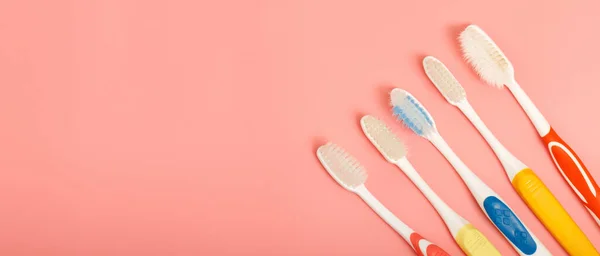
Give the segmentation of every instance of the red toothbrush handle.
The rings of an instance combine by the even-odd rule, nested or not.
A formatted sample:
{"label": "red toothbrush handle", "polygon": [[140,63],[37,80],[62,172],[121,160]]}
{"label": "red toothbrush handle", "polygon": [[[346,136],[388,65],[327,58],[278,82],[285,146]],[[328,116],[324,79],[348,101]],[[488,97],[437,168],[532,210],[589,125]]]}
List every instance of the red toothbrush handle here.
{"label": "red toothbrush handle", "polygon": [[551,128],[549,133],[545,135],[542,139],[545,143],[556,165],[566,181],[568,182],[572,189],[578,196],[583,203],[589,210],[597,222],[599,221],[600,211],[600,200],[598,196],[600,189],[591,175],[583,163],[577,155],[558,135],[555,131]]}
{"label": "red toothbrush handle", "polygon": [[450,255],[438,246],[430,242],[422,237],[422,236],[415,232],[410,235],[410,240],[413,248],[418,256],[448,256]]}

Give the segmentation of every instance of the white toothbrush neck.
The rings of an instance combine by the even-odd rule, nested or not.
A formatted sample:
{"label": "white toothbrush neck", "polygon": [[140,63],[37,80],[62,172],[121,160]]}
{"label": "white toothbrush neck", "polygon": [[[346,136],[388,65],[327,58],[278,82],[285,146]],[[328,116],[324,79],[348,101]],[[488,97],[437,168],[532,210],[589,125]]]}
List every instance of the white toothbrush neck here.
{"label": "white toothbrush neck", "polygon": [[429,186],[425,181],[418,173],[411,164],[406,158],[403,158],[396,163],[396,164],[409,178],[419,189],[429,201],[436,210],[440,216],[446,224],[451,233],[453,237],[456,237],[459,231],[464,225],[469,224],[463,217],[459,215],[446,204]]}
{"label": "white toothbrush neck", "polygon": [[467,186],[475,198],[481,205],[485,199],[490,195],[495,194],[489,187],[474,174],[454,152],[444,140],[438,133],[435,133],[429,136],[430,142],[441,152],[454,168],[459,175]]}
{"label": "white toothbrush neck", "polygon": [[398,233],[411,245],[410,236],[414,231],[400,220],[371,194],[364,185],[361,185],[355,189],[355,193],[361,197],[380,217]]}
{"label": "white toothbrush neck", "polygon": [[508,151],[501,143],[493,134],[481,119],[466,99],[462,102],[456,105],[476,128],[484,138],[490,146],[503,166],[511,182],[516,174],[527,167],[525,164],[524,164]]}
{"label": "white toothbrush neck", "polygon": [[509,89],[522,108],[524,110],[535,127],[540,136],[542,137],[548,134],[550,130],[550,124],[545,118],[527,95],[515,80],[510,84],[505,84]]}

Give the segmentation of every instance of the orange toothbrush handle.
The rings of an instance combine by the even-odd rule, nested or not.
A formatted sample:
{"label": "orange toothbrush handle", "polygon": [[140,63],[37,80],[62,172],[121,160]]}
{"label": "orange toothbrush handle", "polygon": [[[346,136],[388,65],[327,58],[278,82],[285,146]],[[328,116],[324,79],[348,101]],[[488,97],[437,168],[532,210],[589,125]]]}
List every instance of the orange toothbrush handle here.
{"label": "orange toothbrush handle", "polygon": [[555,164],[572,189],[578,196],[582,202],[588,209],[600,226],[599,218],[600,216],[600,200],[598,196],[600,189],[591,175],[583,163],[577,155],[558,135],[555,131],[551,128],[548,134],[542,137],[553,159]]}
{"label": "orange toothbrush handle", "polygon": [[420,235],[415,232],[410,235],[410,240],[411,244],[417,255],[418,256],[450,256],[450,255],[438,246],[434,244],[433,244],[425,239]]}

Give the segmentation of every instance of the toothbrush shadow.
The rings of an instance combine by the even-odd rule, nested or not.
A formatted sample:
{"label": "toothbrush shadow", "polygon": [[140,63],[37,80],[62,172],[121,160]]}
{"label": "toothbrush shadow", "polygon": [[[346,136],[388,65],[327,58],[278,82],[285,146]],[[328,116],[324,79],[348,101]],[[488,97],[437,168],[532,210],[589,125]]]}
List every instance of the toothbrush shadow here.
{"label": "toothbrush shadow", "polygon": [[448,39],[454,50],[453,52],[462,58],[462,52],[458,38],[459,38],[460,34],[465,28],[471,24],[472,23],[463,23],[461,24],[449,25],[447,30],[448,32]]}
{"label": "toothbrush shadow", "polygon": [[[447,32],[448,30],[448,36],[449,44],[452,45],[453,51],[452,51],[455,55],[461,59],[465,59],[464,58],[462,54],[462,51],[459,40],[460,33],[468,26],[472,24],[473,23],[465,23],[461,24],[457,24],[448,26]],[[479,79],[479,78],[475,72],[467,72],[471,78]]]}
{"label": "toothbrush shadow", "polygon": [[314,137],[312,141],[312,149],[315,155],[319,147],[328,143],[328,140],[323,137]]}
{"label": "toothbrush shadow", "polygon": [[377,100],[378,104],[383,110],[387,111],[391,108],[390,99],[390,95],[391,91],[395,88],[397,88],[397,86],[395,86],[391,83],[387,82],[383,83],[382,83],[377,86]]}
{"label": "toothbrush shadow", "polygon": [[356,120],[355,124],[358,130],[361,131],[362,131],[362,127],[360,123],[361,119],[365,116],[370,114],[360,111],[355,114],[355,120]]}
{"label": "toothbrush shadow", "polygon": [[427,54],[417,54],[415,60],[417,66],[420,71],[420,73],[426,80],[427,78],[427,76],[424,70],[423,65],[423,61],[427,56],[431,56]]}

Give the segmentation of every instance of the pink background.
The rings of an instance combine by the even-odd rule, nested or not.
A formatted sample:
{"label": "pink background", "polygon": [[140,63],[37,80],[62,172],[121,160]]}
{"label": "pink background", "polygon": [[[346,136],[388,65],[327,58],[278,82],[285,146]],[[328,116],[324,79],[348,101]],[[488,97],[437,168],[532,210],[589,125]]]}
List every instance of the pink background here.
{"label": "pink background", "polygon": [[600,160],[595,143],[600,141],[600,124],[595,117],[599,108],[598,65],[600,39],[595,32],[600,21],[598,1],[375,1],[162,1],[106,0],[84,1],[0,1],[0,255],[411,255],[410,247],[356,196],[344,190],[329,177],[315,157],[316,147],[330,139],[354,154],[369,170],[368,188],[403,221],[453,254],[461,254],[436,212],[403,174],[385,161],[361,133],[358,121],[362,114],[373,114],[392,124],[409,147],[411,161],[441,198],[485,233],[505,256],[516,254],[479,210],[462,182],[435,148],[392,120],[386,94],[394,87],[402,87],[417,96],[435,117],[440,131],[466,163],[513,207],[523,220],[555,255],[566,255],[516,194],[490,149],[458,110],[447,104],[425,77],[420,64],[425,55],[434,55],[447,64],[464,86],[471,102],[490,128],[511,151],[536,170],[592,241],[600,249],[600,231],[557,172],[529,122],[508,91],[484,86],[461,58],[455,37],[469,23],[477,23],[495,39],[516,67],[518,80],[564,139],[575,148],[596,178],[600,178]]}

